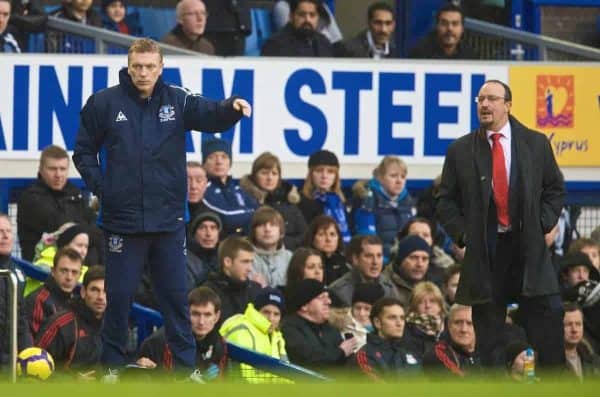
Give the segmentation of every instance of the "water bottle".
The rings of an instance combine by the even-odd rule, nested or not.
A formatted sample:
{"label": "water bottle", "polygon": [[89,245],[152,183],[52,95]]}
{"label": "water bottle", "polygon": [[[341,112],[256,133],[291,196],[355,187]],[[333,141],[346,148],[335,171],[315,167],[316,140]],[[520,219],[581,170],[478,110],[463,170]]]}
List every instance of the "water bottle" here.
{"label": "water bottle", "polygon": [[532,348],[527,348],[525,353],[524,364],[524,378],[526,382],[535,382],[535,361],[534,352]]}

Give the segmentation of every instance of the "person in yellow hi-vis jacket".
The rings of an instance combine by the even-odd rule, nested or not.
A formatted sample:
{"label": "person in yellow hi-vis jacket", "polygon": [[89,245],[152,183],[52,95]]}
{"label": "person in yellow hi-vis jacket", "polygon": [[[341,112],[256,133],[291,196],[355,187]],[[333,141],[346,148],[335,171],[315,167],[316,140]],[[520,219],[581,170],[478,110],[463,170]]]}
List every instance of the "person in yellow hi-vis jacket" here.
{"label": "person in yellow hi-vis jacket", "polygon": [[[243,347],[284,361],[288,361],[283,334],[278,330],[284,305],[284,300],[282,294],[278,289],[270,288],[264,288],[256,297],[253,302],[248,304],[244,313],[235,315],[226,320],[220,328],[220,333],[227,341]],[[287,380],[264,371],[258,370],[247,364],[240,364],[241,375],[248,383],[287,383]]]}

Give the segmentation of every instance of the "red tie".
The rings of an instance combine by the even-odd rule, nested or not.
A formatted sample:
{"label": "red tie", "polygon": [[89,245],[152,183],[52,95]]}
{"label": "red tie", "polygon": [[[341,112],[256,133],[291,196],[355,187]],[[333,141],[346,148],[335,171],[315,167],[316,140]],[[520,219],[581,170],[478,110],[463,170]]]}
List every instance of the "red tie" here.
{"label": "red tie", "polygon": [[500,142],[500,138],[504,135],[500,133],[495,133],[491,135],[493,142],[492,148],[493,166],[493,182],[494,198],[497,210],[497,214],[499,225],[507,227],[510,223],[508,205],[508,180],[505,162],[505,158],[503,148]]}

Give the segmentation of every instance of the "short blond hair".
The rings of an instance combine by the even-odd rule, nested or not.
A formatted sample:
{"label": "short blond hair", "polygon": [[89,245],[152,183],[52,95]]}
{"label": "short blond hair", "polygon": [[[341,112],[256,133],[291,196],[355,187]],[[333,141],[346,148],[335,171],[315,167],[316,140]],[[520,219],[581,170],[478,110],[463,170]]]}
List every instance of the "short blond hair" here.
{"label": "short blond hair", "polygon": [[409,306],[409,312],[414,313],[418,313],[418,306],[423,299],[424,299],[426,295],[432,295],[435,301],[440,307],[440,312],[442,316],[446,316],[446,308],[444,304],[444,299],[440,289],[433,283],[428,281],[423,281],[425,282],[420,282],[414,286],[412,293],[410,297]]}
{"label": "short blond hair", "polygon": [[407,164],[400,158],[396,156],[385,156],[378,165],[373,171],[373,176],[378,179],[382,178],[391,166],[395,166],[399,167],[404,176],[406,176],[408,171]]}
{"label": "short blond hair", "polygon": [[142,38],[134,41],[130,46],[128,52],[128,64],[130,61],[131,55],[134,53],[158,53],[160,57],[160,62],[163,63],[163,52],[161,48],[157,42],[149,38]]}

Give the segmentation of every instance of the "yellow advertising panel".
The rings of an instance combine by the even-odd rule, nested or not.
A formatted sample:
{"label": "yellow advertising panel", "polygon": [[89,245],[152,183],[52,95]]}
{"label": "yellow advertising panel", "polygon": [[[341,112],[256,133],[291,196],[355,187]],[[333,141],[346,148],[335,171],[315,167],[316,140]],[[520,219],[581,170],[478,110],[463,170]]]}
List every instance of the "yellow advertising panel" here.
{"label": "yellow advertising panel", "polygon": [[560,166],[600,166],[600,66],[557,65],[555,66],[510,66],[509,71],[509,82],[513,95],[512,113],[528,127],[545,133],[549,138],[557,160]]}

